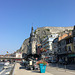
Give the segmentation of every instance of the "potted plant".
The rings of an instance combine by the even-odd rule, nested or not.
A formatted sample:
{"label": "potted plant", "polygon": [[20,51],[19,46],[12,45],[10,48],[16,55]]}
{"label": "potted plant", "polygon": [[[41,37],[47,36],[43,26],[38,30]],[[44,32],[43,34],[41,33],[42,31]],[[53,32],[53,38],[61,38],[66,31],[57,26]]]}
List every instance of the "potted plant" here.
{"label": "potted plant", "polygon": [[44,48],[41,48],[40,50],[41,52],[45,52],[48,51]]}
{"label": "potted plant", "polygon": [[46,65],[48,64],[45,60],[41,60],[36,63],[38,64],[40,68],[40,72],[43,73],[45,73],[46,69]]}

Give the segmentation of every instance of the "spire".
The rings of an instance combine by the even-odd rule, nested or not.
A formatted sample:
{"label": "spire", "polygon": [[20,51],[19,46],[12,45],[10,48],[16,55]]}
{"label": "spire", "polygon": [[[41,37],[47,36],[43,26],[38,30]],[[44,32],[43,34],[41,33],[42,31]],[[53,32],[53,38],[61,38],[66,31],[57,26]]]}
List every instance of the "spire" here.
{"label": "spire", "polygon": [[33,31],[33,26],[31,30]]}
{"label": "spire", "polygon": [[31,36],[33,36],[34,35],[33,28],[32,26],[31,31]]}
{"label": "spire", "polygon": [[33,26],[31,29],[31,34],[33,34]]}

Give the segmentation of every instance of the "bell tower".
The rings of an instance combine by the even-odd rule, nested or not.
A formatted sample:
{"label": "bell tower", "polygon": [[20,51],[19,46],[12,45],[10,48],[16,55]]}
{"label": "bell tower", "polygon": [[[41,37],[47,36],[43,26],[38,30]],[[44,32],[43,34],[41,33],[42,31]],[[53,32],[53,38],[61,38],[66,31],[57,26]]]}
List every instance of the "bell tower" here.
{"label": "bell tower", "polygon": [[33,37],[34,35],[33,28],[32,26],[31,31],[30,37]]}
{"label": "bell tower", "polygon": [[33,27],[32,26],[31,31],[29,43],[30,54],[36,54],[36,42],[37,44],[36,40],[37,41],[33,31]]}

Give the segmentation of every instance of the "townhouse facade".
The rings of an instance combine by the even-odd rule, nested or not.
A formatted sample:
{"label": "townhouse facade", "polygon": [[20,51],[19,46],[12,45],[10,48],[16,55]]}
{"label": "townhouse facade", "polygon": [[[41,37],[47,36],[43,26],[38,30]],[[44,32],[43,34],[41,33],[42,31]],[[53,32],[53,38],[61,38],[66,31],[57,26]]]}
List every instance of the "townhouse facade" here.
{"label": "townhouse facade", "polygon": [[58,46],[58,37],[54,39],[52,44],[52,48],[53,52],[52,50],[53,57],[53,60],[56,60],[57,62],[57,58]]}
{"label": "townhouse facade", "polygon": [[75,29],[72,29],[74,30],[67,32],[69,33],[65,33],[59,37],[58,38],[58,47],[57,54],[57,58],[60,62],[60,60],[70,63],[75,63],[75,45],[74,40],[75,40],[74,36],[75,32]]}

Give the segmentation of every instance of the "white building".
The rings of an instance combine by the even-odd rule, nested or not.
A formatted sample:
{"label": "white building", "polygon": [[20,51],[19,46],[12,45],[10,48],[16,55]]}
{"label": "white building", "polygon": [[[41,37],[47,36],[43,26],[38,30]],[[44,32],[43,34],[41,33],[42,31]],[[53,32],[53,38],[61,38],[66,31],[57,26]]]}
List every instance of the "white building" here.
{"label": "white building", "polygon": [[16,53],[16,58],[22,58],[22,53]]}
{"label": "white building", "polygon": [[53,47],[52,49],[52,43],[54,39],[59,35],[57,34],[52,34],[47,36],[43,39],[42,44],[42,48],[44,48],[48,51],[42,53],[42,55],[45,55],[45,57],[52,57],[52,54],[51,56],[53,49],[52,51]]}
{"label": "white building", "polygon": [[47,36],[43,39],[42,44],[42,48],[46,48],[44,49],[49,50],[52,52],[52,43],[54,39],[59,35],[57,34],[52,34]]}

